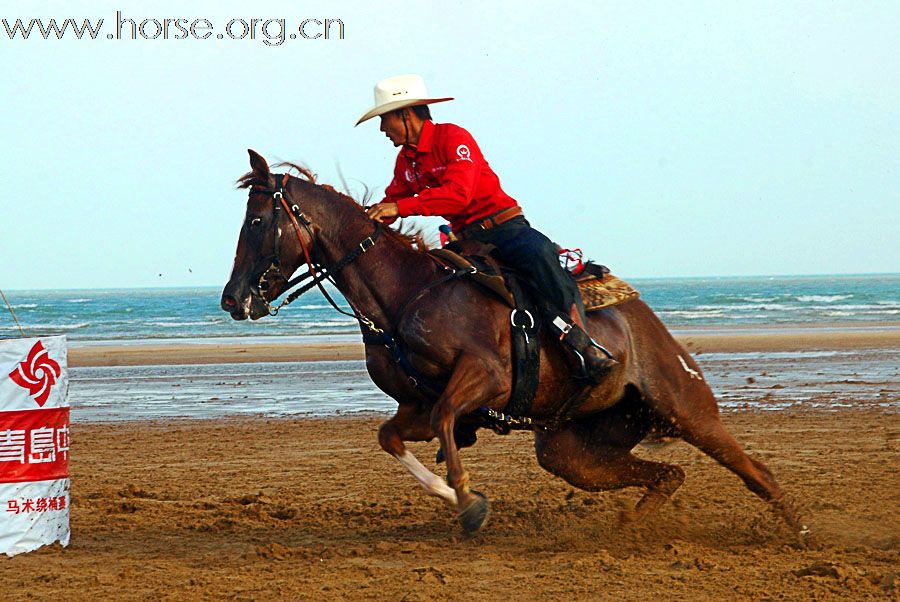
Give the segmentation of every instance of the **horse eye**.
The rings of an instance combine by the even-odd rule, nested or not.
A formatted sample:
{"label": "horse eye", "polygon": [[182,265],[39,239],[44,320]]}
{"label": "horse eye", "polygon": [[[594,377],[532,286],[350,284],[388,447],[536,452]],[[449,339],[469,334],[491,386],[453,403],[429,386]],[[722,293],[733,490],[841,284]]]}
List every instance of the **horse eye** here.
{"label": "horse eye", "polygon": [[255,227],[261,222],[261,218],[255,218],[250,221],[250,227]]}

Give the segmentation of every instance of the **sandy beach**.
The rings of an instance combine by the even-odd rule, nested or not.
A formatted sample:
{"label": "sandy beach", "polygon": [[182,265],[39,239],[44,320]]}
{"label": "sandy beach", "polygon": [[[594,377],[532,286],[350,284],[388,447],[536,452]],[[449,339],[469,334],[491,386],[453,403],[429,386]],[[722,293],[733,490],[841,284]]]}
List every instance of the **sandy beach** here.
{"label": "sandy beach", "polygon": [[[723,421],[749,452],[766,461],[811,528],[811,537],[800,541],[733,475],[684,442],[636,448],[639,456],[677,463],[687,471],[687,481],[659,514],[641,525],[623,526],[618,517],[642,495],[637,489],[597,493],[579,492],[538,467],[528,432],[502,437],[483,431],[476,446],[462,453],[475,487],[493,503],[490,522],[478,536],[464,537],[450,512],[436,498],[428,498],[398,463],[379,449],[375,432],[385,416],[369,414],[320,418],[288,414],[284,417],[221,417],[235,401],[222,392],[236,386],[233,363],[203,377],[203,363],[268,361],[307,362],[301,388],[313,398],[338,388],[347,399],[364,398],[371,386],[360,363],[361,346],[344,343],[303,344],[72,346],[73,390],[109,382],[93,392],[142,387],[128,375],[158,372],[157,364],[184,364],[186,372],[154,377],[148,387],[157,392],[166,378],[177,391],[194,386],[193,396],[219,400],[224,412],[200,413],[214,418],[97,422],[73,393],[72,494],[72,540],[68,549],[55,546],[0,562],[0,591],[43,599],[102,600],[275,600],[461,600],[686,599],[810,600],[896,599],[900,590],[900,420],[897,367],[900,344],[897,329],[755,329],[751,332],[691,333],[683,338],[722,397]],[[411,445],[413,452],[433,471],[436,442]],[[335,378],[334,366],[356,366]],[[266,414],[265,406],[249,405],[247,411]],[[159,404],[174,404],[163,389]],[[288,387],[275,378],[272,392]]]}
{"label": "sandy beach", "polygon": [[[810,600],[897,599],[900,557],[899,416],[882,410],[846,411],[728,412],[725,424],[750,451],[765,460],[800,508],[813,533],[807,545],[797,541],[734,476],[685,443],[637,449],[641,456],[676,462],[686,468],[687,480],[672,502],[645,525],[625,527],[618,522],[619,511],[634,504],[641,493],[635,489],[593,494],[576,491],[537,466],[528,434],[482,435],[478,445],[463,453],[476,487],[492,500],[492,515],[484,532],[464,539],[451,515],[436,498],[428,498],[394,460],[378,449],[375,434],[380,420],[366,417],[293,420],[256,419],[128,423],[80,426],[72,440],[72,542],[67,549],[56,547],[0,561],[0,590],[21,598],[87,600],[364,600],[461,600],[686,599]],[[434,443],[411,446],[426,465],[433,466]]]}

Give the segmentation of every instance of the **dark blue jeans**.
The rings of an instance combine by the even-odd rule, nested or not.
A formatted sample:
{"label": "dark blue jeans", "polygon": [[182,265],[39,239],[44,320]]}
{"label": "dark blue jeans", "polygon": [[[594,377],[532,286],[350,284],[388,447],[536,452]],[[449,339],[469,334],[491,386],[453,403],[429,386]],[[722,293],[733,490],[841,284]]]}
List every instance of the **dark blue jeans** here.
{"label": "dark blue jeans", "polygon": [[542,233],[532,227],[522,215],[491,229],[478,231],[472,234],[472,238],[496,246],[500,261],[517,271],[527,278],[528,282],[551,308],[558,312],[568,320],[572,303],[576,305],[583,318],[584,312],[580,293],[574,280],[568,272],[560,265],[557,245]]}

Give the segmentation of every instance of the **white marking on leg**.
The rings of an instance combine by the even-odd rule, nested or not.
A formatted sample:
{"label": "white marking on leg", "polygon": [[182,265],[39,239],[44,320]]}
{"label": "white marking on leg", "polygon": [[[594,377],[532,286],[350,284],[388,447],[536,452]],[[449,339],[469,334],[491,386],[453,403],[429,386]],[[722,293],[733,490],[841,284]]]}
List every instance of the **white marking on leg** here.
{"label": "white marking on leg", "polygon": [[444,479],[428,470],[408,449],[401,455],[395,456],[399,461],[420,483],[427,493],[442,498],[451,505],[455,507],[457,504],[457,499],[456,492],[448,485]]}
{"label": "white marking on leg", "polygon": [[683,368],[690,376],[690,378],[694,379],[703,380],[702,376],[696,371],[690,368],[682,356],[678,354],[678,358]]}

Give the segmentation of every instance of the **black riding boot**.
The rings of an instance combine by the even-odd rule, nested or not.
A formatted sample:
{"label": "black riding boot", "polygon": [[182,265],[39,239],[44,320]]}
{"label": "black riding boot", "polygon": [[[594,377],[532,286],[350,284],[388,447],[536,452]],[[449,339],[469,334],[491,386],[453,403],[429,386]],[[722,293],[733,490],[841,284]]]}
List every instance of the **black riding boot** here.
{"label": "black riding boot", "polygon": [[583,327],[584,321],[576,305],[573,304],[571,314],[568,319],[558,315],[552,317],[551,323],[560,333],[560,340],[574,358],[581,377],[595,384],[602,382],[612,369],[618,363],[606,349],[594,341]]}

